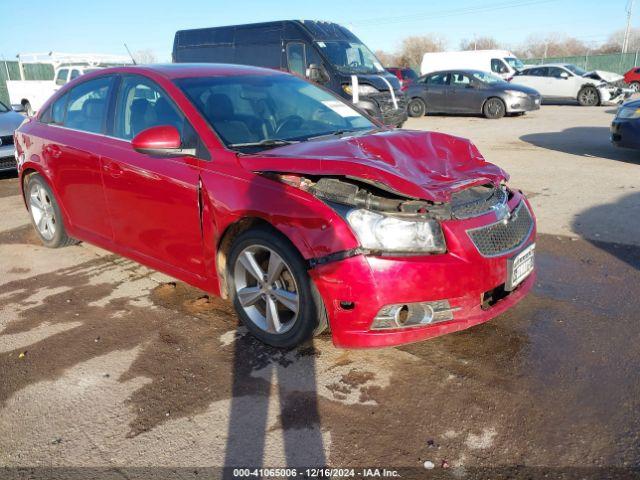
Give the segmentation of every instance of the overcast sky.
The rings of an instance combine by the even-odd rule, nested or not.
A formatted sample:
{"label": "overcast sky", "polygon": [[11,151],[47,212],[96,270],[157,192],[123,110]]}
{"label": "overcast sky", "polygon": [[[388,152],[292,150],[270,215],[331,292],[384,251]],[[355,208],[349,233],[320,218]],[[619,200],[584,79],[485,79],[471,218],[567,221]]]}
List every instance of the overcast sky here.
{"label": "overcast sky", "polygon": [[[431,33],[446,38],[450,49],[457,49],[461,39],[489,35],[510,45],[517,45],[532,33],[561,32],[595,44],[603,42],[612,31],[623,28],[626,20],[625,7],[627,0],[470,0],[431,1],[427,0],[369,0],[365,1],[323,0],[272,1],[248,0],[225,1],[215,0],[56,0],[2,0],[3,21],[0,30],[0,56],[12,60],[18,52],[110,53],[125,54],[123,43],[127,43],[133,51],[151,49],[159,61],[169,61],[174,33],[179,29],[225,25],[284,19],[309,19],[334,21],[349,27],[373,50],[393,51],[405,36]],[[640,25],[639,7],[632,25]]]}

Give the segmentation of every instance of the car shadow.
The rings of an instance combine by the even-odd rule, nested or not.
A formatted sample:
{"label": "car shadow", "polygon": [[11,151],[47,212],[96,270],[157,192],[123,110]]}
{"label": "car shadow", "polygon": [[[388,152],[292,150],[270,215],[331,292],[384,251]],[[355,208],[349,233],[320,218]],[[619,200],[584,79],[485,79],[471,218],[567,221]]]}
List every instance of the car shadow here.
{"label": "car shadow", "polygon": [[529,134],[521,136],[520,140],[542,148],[584,157],[597,157],[634,164],[640,164],[640,152],[613,146],[609,141],[609,127],[575,127],[556,132],[545,132]]}
{"label": "car shadow", "polygon": [[572,229],[593,245],[605,251],[634,268],[640,270],[640,256],[638,256],[639,247],[630,245],[605,241],[607,231],[615,231],[624,237],[637,241],[640,236],[637,220],[640,216],[640,192],[624,195],[616,203],[598,205],[587,210],[574,219],[572,223]]}

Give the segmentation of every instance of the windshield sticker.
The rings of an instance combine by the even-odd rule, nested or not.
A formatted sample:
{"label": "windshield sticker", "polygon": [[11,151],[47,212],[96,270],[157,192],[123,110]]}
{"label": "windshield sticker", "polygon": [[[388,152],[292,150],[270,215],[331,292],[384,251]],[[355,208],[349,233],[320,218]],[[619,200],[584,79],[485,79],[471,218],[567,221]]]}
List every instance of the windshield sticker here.
{"label": "windshield sticker", "polygon": [[346,118],[351,117],[356,117],[357,113],[352,109],[348,106],[341,102],[336,100],[329,101],[325,101],[321,102],[326,106],[342,117]]}

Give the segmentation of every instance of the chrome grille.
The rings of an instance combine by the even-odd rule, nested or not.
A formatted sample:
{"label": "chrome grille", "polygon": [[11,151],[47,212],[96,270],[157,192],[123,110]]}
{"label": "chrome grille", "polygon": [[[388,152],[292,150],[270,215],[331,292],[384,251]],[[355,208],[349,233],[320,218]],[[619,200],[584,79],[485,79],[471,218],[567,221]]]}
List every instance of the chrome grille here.
{"label": "chrome grille", "polygon": [[489,212],[497,205],[506,204],[507,200],[507,193],[505,189],[491,186],[482,186],[478,187],[473,187],[454,194],[452,200],[452,213],[455,218],[460,219],[470,218],[482,215]]}
{"label": "chrome grille", "polygon": [[466,231],[476,247],[481,254],[486,257],[491,257],[503,255],[515,250],[521,246],[528,238],[533,228],[534,224],[533,218],[523,200],[513,211],[510,218],[506,221],[501,221],[488,225]]}
{"label": "chrome grille", "polygon": [[7,135],[5,136],[0,136],[1,144],[3,146],[9,145],[13,145],[14,143],[13,136],[11,135]]}
{"label": "chrome grille", "polygon": [[7,157],[3,158],[0,158],[0,171],[5,170],[12,170],[17,168],[16,160],[12,157]]}

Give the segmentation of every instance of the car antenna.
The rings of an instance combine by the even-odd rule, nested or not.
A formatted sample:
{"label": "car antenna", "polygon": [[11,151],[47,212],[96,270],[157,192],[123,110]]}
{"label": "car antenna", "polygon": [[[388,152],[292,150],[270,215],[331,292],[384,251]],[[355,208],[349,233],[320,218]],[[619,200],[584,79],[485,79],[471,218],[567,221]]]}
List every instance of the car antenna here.
{"label": "car antenna", "polygon": [[133,63],[133,65],[137,65],[137,63],[134,58],[126,43],[124,43],[125,48],[130,56]]}

